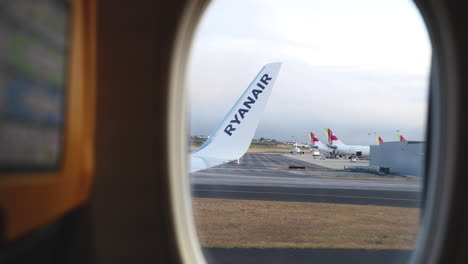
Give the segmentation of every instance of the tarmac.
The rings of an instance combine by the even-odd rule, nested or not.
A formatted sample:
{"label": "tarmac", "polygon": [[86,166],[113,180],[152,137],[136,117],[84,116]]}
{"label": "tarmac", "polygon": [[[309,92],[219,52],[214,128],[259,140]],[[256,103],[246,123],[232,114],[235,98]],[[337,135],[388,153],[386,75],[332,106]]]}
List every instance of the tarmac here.
{"label": "tarmac", "polygon": [[[234,162],[190,174],[193,197],[253,200],[285,201],[331,203],[407,207],[417,208],[421,206],[421,196],[422,184],[421,180],[395,176],[378,176],[366,173],[346,172],[342,170],[345,165],[365,165],[366,160],[353,163],[348,160],[322,160],[314,159],[309,155],[295,155],[272,153],[247,153],[240,160],[240,164]],[[412,251],[402,250],[366,250],[344,249],[281,249],[205,248],[203,251],[208,263],[359,263],[406,263]],[[304,167],[306,169],[288,169],[290,166]]]}
{"label": "tarmac", "polygon": [[367,250],[345,249],[273,249],[269,248],[263,249],[233,248],[204,248],[202,250],[208,264],[256,264],[260,263],[277,264],[291,263],[298,264],[323,263],[370,264],[384,264],[407,263],[411,255],[412,251],[406,250]]}
{"label": "tarmac", "polygon": [[[394,176],[377,176],[373,174],[341,171],[334,169],[329,169],[324,166],[303,161],[279,154],[255,153],[248,153],[240,160],[240,164],[230,163],[191,174],[192,192],[194,197],[278,201],[314,202],[368,205],[375,205],[405,207],[421,207],[421,202],[420,198],[422,185],[420,180]],[[287,168],[292,165],[305,167],[305,170],[291,170]]]}
{"label": "tarmac", "polygon": [[401,192],[397,191],[342,189],[318,188],[297,188],[262,186],[235,186],[235,187],[223,185],[203,185],[197,184],[193,186],[192,193],[194,197],[201,198],[215,198],[230,199],[251,200],[274,201],[305,202],[344,204],[364,205],[385,206],[413,208],[419,208],[422,202],[419,193],[413,192]]}
{"label": "tarmac", "polygon": [[352,160],[343,158],[344,159],[320,159],[319,157],[315,157],[313,156],[309,153],[299,155],[295,155],[291,154],[287,153],[289,154],[282,154],[286,157],[291,158],[321,166],[331,169],[343,170],[345,165],[346,166],[368,166],[369,164],[369,160],[362,159],[355,162],[351,162],[351,161]]}

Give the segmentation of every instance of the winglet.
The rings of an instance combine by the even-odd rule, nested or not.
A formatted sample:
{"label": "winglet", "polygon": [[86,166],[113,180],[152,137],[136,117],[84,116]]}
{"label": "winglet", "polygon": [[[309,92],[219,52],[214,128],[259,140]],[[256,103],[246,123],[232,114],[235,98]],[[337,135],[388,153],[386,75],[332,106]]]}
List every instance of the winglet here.
{"label": "winglet", "polygon": [[208,140],[197,150],[191,153],[191,165],[190,172],[192,172],[208,168],[241,158],[245,153],[249,147],[270,94],[278,75],[281,66],[281,62],[276,62],[265,65],[243,93],[231,109],[223,120],[211,134]]}

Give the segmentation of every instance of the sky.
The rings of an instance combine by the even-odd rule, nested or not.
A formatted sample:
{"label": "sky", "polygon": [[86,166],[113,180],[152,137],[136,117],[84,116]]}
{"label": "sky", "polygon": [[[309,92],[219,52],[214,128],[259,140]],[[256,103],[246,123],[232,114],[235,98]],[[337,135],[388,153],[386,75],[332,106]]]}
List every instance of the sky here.
{"label": "sky", "polygon": [[288,141],[309,142],[307,132],[313,132],[325,142],[324,128],[329,127],[345,144],[376,144],[375,136],[381,135],[385,141],[396,141],[397,130],[409,140],[424,140],[428,102],[428,85],[431,51],[431,46],[426,28],[418,11],[412,2],[407,0],[303,0],[214,0],[208,7],[197,28],[190,53],[186,80],[189,99],[190,135],[210,135],[263,65],[280,60],[283,64],[254,138],[262,137]]}

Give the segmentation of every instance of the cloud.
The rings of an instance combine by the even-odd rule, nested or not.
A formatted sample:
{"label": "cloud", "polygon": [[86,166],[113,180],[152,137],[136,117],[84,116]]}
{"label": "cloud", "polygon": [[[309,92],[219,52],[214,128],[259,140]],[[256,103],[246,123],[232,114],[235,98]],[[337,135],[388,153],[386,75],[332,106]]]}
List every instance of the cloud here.
{"label": "cloud", "polygon": [[[323,127],[332,127],[347,144],[374,144],[374,138],[367,134],[377,132],[384,137],[394,137],[398,129],[409,139],[424,140],[426,122],[430,44],[420,18],[412,5],[406,1],[397,1],[391,5],[388,1],[362,1],[349,4],[345,1],[295,1],[296,5],[288,1],[257,1],[215,1],[206,14],[200,26],[192,48],[187,78],[190,102],[191,134],[209,134],[221,120],[263,65],[273,61],[284,61],[283,66],[255,136],[289,140],[292,136],[303,141],[307,141],[307,133],[311,130],[320,135]],[[394,20],[396,14],[400,19]]]}

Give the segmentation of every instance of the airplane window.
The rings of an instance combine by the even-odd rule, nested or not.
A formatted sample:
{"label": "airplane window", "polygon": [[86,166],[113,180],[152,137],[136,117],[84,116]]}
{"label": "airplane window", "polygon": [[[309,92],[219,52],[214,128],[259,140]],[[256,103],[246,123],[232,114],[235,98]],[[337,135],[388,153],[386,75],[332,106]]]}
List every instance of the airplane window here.
{"label": "airplane window", "polygon": [[309,1],[219,1],[211,2],[200,22],[192,46],[186,79],[190,105],[189,160],[194,216],[198,237],[208,263],[241,263],[254,260],[259,263],[405,263],[416,246],[420,221],[424,173],[425,144],[431,47],[427,31],[417,8],[409,0]]}
{"label": "airplane window", "polygon": [[66,56],[68,48],[67,27],[68,8],[65,1],[50,1],[17,0],[13,1],[0,1],[0,8],[0,120],[0,169],[8,170],[23,169],[51,169],[58,166],[61,151],[64,109],[66,62]]}

